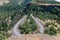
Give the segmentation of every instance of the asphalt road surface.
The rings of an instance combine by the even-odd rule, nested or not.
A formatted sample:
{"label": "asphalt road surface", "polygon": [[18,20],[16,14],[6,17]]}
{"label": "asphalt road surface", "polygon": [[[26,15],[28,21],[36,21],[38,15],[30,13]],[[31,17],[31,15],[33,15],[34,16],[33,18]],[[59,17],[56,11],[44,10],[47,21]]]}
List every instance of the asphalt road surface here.
{"label": "asphalt road surface", "polygon": [[42,35],[44,32],[44,27],[41,23],[38,18],[33,16],[33,14],[31,14],[31,16],[35,21],[37,25],[40,29],[39,30]]}
{"label": "asphalt road surface", "polygon": [[18,30],[19,26],[20,25],[21,25],[26,21],[27,17],[27,15],[24,16],[24,17],[17,22],[14,26],[12,30],[12,35],[20,36],[21,35],[19,29]]}

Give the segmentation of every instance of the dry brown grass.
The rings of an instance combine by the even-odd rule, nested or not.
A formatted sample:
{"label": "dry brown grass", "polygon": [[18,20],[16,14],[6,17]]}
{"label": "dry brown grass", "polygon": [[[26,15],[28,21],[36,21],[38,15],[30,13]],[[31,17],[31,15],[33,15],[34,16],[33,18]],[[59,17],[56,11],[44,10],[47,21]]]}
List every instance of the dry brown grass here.
{"label": "dry brown grass", "polygon": [[53,24],[58,26],[56,28],[60,27],[60,23],[59,25],[56,20],[52,20],[46,19],[45,21],[41,20],[40,20],[43,25],[46,25],[44,24],[48,22],[49,23],[55,23]]}
{"label": "dry brown grass", "polygon": [[21,37],[13,36],[9,37],[8,40],[55,40],[60,40],[60,39],[59,39],[60,37],[58,38],[56,37],[58,36],[54,37],[56,36],[51,36],[46,34],[42,35],[43,34],[26,34],[28,35],[19,36]]}

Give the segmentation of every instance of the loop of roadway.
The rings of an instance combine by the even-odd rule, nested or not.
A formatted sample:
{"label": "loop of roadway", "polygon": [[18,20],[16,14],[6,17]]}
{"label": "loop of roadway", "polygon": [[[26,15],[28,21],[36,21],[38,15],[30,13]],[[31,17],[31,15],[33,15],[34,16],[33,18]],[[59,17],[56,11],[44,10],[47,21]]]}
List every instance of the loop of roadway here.
{"label": "loop of roadway", "polygon": [[18,32],[19,25],[21,25],[26,21],[27,17],[27,15],[26,15],[14,25],[12,32],[13,35],[20,36],[21,35],[19,31]]}
{"label": "loop of roadway", "polygon": [[[12,30],[12,35],[21,36],[23,34],[20,34],[20,32],[18,28],[19,28],[19,25],[23,25],[21,24],[25,23],[26,19],[27,19],[27,15],[24,16],[24,17],[17,22],[14,26]],[[40,29],[39,30],[42,35],[44,32],[44,26],[40,23],[38,18],[33,16],[34,15],[30,15],[34,20],[37,24],[37,25]]]}

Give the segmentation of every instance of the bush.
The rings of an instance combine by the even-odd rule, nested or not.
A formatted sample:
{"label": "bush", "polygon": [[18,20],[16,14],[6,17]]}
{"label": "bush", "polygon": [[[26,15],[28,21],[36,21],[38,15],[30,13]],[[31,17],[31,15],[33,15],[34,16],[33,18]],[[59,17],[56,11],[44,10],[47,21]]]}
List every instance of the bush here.
{"label": "bush", "polygon": [[54,23],[48,22],[46,22],[45,25],[47,27],[49,27],[49,25],[55,26]]}
{"label": "bush", "polygon": [[47,27],[45,30],[45,34],[54,35],[58,34],[57,33],[57,30],[53,27]]}
{"label": "bush", "polygon": [[0,40],[5,40],[6,37],[4,35],[0,34]]}
{"label": "bush", "polygon": [[60,33],[60,27],[58,27],[57,31]]}
{"label": "bush", "polygon": [[[28,17],[28,19],[22,26],[21,24],[19,28],[22,34],[33,34],[37,29],[37,27],[35,23],[31,17]],[[29,20],[29,21],[28,22],[28,20]]]}

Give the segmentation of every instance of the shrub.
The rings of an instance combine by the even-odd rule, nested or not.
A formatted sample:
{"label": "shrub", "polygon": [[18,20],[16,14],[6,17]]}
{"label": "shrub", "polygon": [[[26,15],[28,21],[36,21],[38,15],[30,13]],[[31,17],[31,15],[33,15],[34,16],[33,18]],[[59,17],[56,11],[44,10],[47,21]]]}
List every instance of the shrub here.
{"label": "shrub", "polygon": [[19,27],[21,31],[22,34],[33,34],[37,29],[37,27],[35,23],[31,17],[28,17],[28,18],[30,21],[27,20],[23,25],[19,25],[21,26]]}
{"label": "shrub", "polygon": [[57,30],[53,27],[47,27],[45,30],[45,34],[54,35],[58,34],[57,33]]}
{"label": "shrub", "polygon": [[60,33],[60,27],[58,27],[57,31]]}

